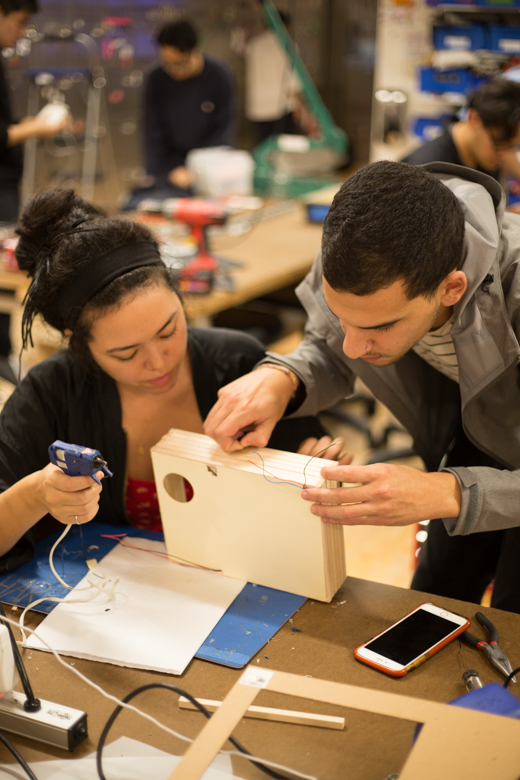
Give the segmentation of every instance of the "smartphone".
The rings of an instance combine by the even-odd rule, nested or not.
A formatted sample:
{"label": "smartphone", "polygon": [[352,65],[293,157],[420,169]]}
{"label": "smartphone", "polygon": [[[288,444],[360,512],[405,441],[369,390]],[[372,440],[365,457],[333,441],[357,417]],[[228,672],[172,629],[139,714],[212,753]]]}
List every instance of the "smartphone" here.
{"label": "smartphone", "polygon": [[428,602],[420,605],[399,621],[354,650],[354,655],[356,659],[392,676],[400,677],[421,664],[443,647],[466,630],[470,625],[470,620]]}

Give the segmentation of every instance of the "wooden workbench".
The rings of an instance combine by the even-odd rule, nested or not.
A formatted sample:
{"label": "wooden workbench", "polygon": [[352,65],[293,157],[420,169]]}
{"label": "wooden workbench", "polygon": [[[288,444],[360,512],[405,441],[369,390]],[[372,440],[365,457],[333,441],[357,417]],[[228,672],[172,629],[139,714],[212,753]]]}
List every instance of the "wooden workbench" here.
{"label": "wooden workbench", "polygon": [[[427,662],[401,679],[394,679],[355,661],[352,654],[354,648],[401,617],[420,603],[430,600],[473,619],[476,605],[355,579],[348,578],[331,604],[308,601],[251,662],[260,667],[291,672],[445,703],[465,693],[461,678],[464,667],[478,669],[484,684],[504,680],[480,652],[455,640]],[[255,704],[346,716],[346,729],[341,731],[254,720],[242,720],[234,735],[253,753],[317,776],[325,780],[382,780],[389,774],[400,770],[412,743],[414,724],[391,718],[283,696],[262,691]],[[36,651],[25,651],[25,661],[35,693],[43,698],[87,711],[90,737],[71,755],[13,736],[13,742],[26,759],[32,760],[59,757],[69,760],[89,754],[95,749],[101,729],[114,706],[72,675],[62,670],[52,656]],[[154,681],[168,681],[201,698],[223,699],[242,672],[195,659],[180,678],[74,659],[77,668],[111,693],[122,697],[138,686]],[[178,709],[176,695],[158,689],[132,701],[172,728],[194,738],[205,722],[201,714]],[[117,720],[108,742],[122,735],[145,741],[174,754],[182,754],[187,747],[133,714],[125,713]],[[520,665],[520,615],[489,609],[482,609],[496,624],[500,634],[500,645],[509,656],[513,667]],[[235,773],[249,780],[258,780],[266,776],[242,759],[233,758]],[[0,746],[0,761],[12,761],[4,747]],[[32,627],[41,619],[33,613]],[[481,627],[475,624],[474,633],[483,634]],[[510,688],[518,696],[519,684]],[[301,631],[292,633],[292,625]]]}
{"label": "wooden workbench", "polygon": [[29,282],[28,278],[22,273],[5,270],[5,269],[0,262],[0,289],[5,290],[11,290],[15,292],[15,298],[18,302],[22,301],[28,286]]}

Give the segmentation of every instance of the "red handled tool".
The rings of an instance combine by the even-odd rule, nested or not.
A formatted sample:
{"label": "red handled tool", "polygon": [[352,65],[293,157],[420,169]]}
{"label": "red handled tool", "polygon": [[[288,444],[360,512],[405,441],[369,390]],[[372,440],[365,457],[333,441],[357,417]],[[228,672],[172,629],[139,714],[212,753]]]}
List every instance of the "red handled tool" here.
{"label": "red handled tool", "polygon": [[218,204],[203,199],[193,198],[168,198],[163,201],[147,200],[142,201],[139,207],[141,211],[161,213],[167,218],[177,220],[189,226],[193,237],[197,244],[198,249],[197,253],[182,270],[179,276],[181,292],[211,292],[214,274],[220,264],[219,260],[211,254],[208,247],[207,228],[211,225],[223,225],[227,219],[227,211]]}

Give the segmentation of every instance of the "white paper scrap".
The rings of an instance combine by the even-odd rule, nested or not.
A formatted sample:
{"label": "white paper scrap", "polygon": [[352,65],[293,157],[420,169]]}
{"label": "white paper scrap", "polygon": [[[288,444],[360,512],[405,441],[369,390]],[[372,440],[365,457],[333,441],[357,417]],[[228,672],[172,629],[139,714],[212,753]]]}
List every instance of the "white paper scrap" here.
{"label": "white paper scrap", "polygon": [[[113,780],[148,780],[152,777],[156,780],[167,780],[181,759],[144,743],[123,737],[106,747],[103,753],[103,766],[106,776]],[[31,763],[30,767],[38,780],[98,780],[95,758],[90,756],[82,759],[69,758],[65,759]],[[202,780],[225,780],[234,777],[229,756],[218,755],[203,775]],[[9,765],[8,774],[18,780],[26,780],[27,776],[17,764]],[[8,770],[4,763],[2,771]]]}
{"label": "white paper scrap", "polygon": [[[118,544],[98,565],[107,576],[120,578],[114,600],[109,602],[100,596],[89,602],[72,604],[66,601],[85,596],[79,590],[89,585],[85,577],[47,617],[36,631],[54,650],[65,655],[173,674],[181,674],[204,641],[244,586],[245,582],[205,570],[178,565],[164,558]],[[155,552],[165,552],[164,543],[140,539],[135,544]],[[48,648],[32,634],[27,641],[27,647],[43,650]]]}
{"label": "white paper scrap", "polygon": [[[153,746],[128,737],[123,736],[106,746],[103,751],[103,757],[111,758],[122,757],[142,757],[149,756],[156,757],[160,756],[165,757],[171,757],[171,754],[164,752]],[[232,769],[231,757],[224,753],[218,753],[210,766],[214,769],[231,776],[233,774]],[[190,744],[186,743],[186,751]],[[95,757],[95,753],[90,756],[88,757]]]}

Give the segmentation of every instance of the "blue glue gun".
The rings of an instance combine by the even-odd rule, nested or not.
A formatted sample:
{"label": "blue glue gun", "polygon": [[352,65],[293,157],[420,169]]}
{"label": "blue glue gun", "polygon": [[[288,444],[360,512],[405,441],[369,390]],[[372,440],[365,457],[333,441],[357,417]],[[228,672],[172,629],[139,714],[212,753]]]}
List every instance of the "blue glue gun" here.
{"label": "blue glue gun", "polygon": [[109,477],[114,476],[107,466],[107,462],[102,457],[99,451],[89,448],[57,440],[50,445],[48,450],[51,462],[62,469],[69,476],[89,476],[100,485],[102,484],[96,475],[96,471],[102,471],[104,475]]}

